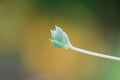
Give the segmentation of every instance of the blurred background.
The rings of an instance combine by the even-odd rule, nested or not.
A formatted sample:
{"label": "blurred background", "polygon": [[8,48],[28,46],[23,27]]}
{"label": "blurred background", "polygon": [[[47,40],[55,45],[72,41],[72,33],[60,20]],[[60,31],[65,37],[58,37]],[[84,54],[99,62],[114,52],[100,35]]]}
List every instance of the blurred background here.
{"label": "blurred background", "polygon": [[57,47],[52,46],[49,40],[51,38],[50,33],[50,29],[54,29],[54,25],[60,26],[64,31],[68,34],[72,44],[78,47],[92,51],[115,56],[120,56],[120,4],[119,0],[0,0],[0,80],[120,80],[120,61],[114,61],[96,57],[84,54],[69,50],[61,49],[55,48]]}

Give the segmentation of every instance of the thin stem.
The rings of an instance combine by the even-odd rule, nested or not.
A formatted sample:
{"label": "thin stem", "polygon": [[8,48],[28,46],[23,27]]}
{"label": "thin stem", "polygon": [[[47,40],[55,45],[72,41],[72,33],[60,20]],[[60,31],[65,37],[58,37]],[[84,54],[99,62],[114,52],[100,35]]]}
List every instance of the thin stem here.
{"label": "thin stem", "polygon": [[76,51],[90,55],[91,55],[104,58],[114,60],[120,61],[120,57],[116,57],[112,56],[99,53],[93,52],[79,48],[72,46],[71,45],[70,49]]}

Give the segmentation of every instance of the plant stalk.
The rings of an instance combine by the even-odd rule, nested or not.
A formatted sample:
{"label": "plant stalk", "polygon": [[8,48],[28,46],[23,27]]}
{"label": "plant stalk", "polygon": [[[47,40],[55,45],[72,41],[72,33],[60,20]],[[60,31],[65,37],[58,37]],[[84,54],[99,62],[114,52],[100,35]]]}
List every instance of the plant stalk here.
{"label": "plant stalk", "polygon": [[72,46],[71,45],[70,49],[76,51],[90,55],[99,57],[109,59],[113,60],[120,61],[120,57],[116,57],[112,56],[99,53],[93,52],[79,48]]}

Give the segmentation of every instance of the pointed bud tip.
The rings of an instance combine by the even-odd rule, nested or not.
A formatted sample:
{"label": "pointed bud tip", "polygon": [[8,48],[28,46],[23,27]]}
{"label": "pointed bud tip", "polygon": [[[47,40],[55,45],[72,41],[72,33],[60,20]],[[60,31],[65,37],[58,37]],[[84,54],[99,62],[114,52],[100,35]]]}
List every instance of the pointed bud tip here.
{"label": "pointed bud tip", "polygon": [[59,26],[55,25],[53,26],[57,27]]}
{"label": "pointed bud tip", "polygon": [[51,34],[54,30],[50,29]]}
{"label": "pointed bud tip", "polygon": [[61,28],[55,25],[55,29],[57,30],[58,28],[60,31]]}

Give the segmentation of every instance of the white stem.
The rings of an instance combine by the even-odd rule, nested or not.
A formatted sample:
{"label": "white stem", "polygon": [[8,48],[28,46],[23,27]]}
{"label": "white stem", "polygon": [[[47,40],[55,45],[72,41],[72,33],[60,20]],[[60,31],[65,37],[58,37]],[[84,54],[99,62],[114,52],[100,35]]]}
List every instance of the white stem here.
{"label": "white stem", "polygon": [[103,54],[99,53],[93,52],[86,50],[74,47],[75,46],[71,46],[70,49],[76,51],[90,55],[91,55],[104,58],[114,60],[120,61],[120,57],[116,57]]}

